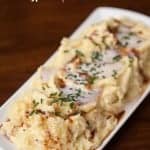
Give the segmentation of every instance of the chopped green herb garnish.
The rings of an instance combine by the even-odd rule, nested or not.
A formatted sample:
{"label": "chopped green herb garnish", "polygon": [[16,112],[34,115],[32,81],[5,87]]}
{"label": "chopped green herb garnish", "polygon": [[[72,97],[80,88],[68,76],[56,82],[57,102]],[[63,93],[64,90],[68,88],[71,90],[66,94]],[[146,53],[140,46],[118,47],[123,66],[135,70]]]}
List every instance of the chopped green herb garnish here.
{"label": "chopped green herb garnish", "polygon": [[81,89],[77,89],[76,97],[77,96],[78,98],[81,94]]}
{"label": "chopped green herb garnish", "polygon": [[106,78],[103,74],[102,78],[105,79]]}
{"label": "chopped green herb garnish", "polygon": [[74,102],[79,98],[77,97],[81,96],[81,91],[82,93],[81,89],[76,89],[73,93],[67,94],[63,93],[62,91],[59,93],[54,97],[53,96],[53,101],[52,99],[51,104],[58,102],[62,103],[65,102],[70,102],[70,103]]}
{"label": "chopped green herb garnish", "polygon": [[73,109],[74,107],[74,102],[71,102],[70,104],[70,108]]}
{"label": "chopped green herb garnish", "polygon": [[129,66],[130,68],[134,60],[134,58],[130,56],[128,56],[129,58],[129,64],[130,62]]}
{"label": "chopped green herb garnish", "polygon": [[91,64],[88,62],[84,64],[87,66],[89,66]]}
{"label": "chopped green herb garnish", "polygon": [[128,46],[129,43],[126,41],[123,46]]}
{"label": "chopped green herb garnish", "polygon": [[141,43],[143,41],[141,40],[137,40],[137,43]]}
{"label": "chopped green herb garnish", "polygon": [[68,53],[70,51],[68,50],[64,50],[64,53]]}
{"label": "chopped green herb garnish", "polygon": [[66,76],[68,77],[71,77],[76,78],[77,76],[77,75],[70,73]]}
{"label": "chopped green herb garnish", "polygon": [[63,95],[63,94],[62,90],[58,95],[58,96],[55,97],[51,103],[52,104],[58,102],[70,102],[75,101],[75,96],[73,94]]}
{"label": "chopped green herb garnish", "polygon": [[113,58],[114,61],[118,61],[122,58],[120,57],[122,56],[118,55],[114,57]]}
{"label": "chopped green herb garnish", "polygon": [[57,98],[53,99],[54,100],[50,103],[52,104],[60,101],[60,99]]}
{"label": "chopped green herb garnish", "polygon": [[32,116],[35,112],[35,110],[31,111],[32,112],[28,115]]}
{"label": "chopped green herb garnish", "polygon": [[77,75],[74,75],[74,78],[77,78]]}
{"label": "chopped green herb garnish", "polygon": [[43,99],[41,97],[40,103],[42,104],[43,103]]}
{"label": "chopped green herb garnish", "polygon": [[131,38],[127,35],[123,36],[124,39],[128,39]]}
{"label": "chopped green herb garnish", "polygon": [[45,88],[49,88],[49,85],[46,83],[45,82],[42,86],[42,89],[45,90],[47,89]]}
{"label": "chopped green herb garnish", "polygon": [[39,102],[37,102],[34,100],[32,101],[33,105],[33,108],[37,107],[39,104]]}
{"label": "chopped green herb garnish", "polygon": [[47,90],[46,89],[43,85],[42,88],[43,90]]}
{"label": "chopped green herb garnish", "polygon": [[33,106],[33,110],[31,111],[29,115],[31,116],[32,115],[37,112],[36,108],[39,104],[39,102],[36,102],[34,99],[32,102]]}
{"label": "chopped green herb garnish", "polygon": [[83,85],[85,84],[85,82],[81,82],[78,84]]}
{"label": "chopped green herb garnish", "polygon": [[46,82],[44,85],[48,88],[49,88],[49,86]]}
{"label": "chopped green herb garnish", "polygon": [[82,57],[84,57],[84,55],[81,51],[77,50],[75,51],[77,56]]}
{"label": "chopped green herb garnish", "polygon": [[54,97],[59,93],[55,92],[53,93],[51,93],[49,97]]}
{"label": "chopped green herb garnish", "polygon": [[55,112],[55,115],[58,116],[60,115],[60,112]]}
{"label": "chopped green herb garnish", "polygon": [[40,110],[38,110],[34,109],[34,111],[33,109],[29,115],[32,116],[34,114],[39,114],[40,112]]}
{"label": "chopped green herb garnish", "polygon": [[62,96],[63,92],[61,91],[58,95],[58,96]]}
{"label": "chopped green herb garnish", "polygon": [[89,76],[87,80],[89,84],[94,84],[94,83],[97,78],[96,76]]}
{"label": "chopped green herb garnish", "polygon": [[92,61],[99,60],[101,61],[103,56],[100,52],[96,51],[93,51],[92,54],[91,59],[92,57]]}
{"label": "chopped green herb garnish", "polygon": [[117,72],[116,70],[113,70],[113,72],[112,76],[115,78],[116,78]]}
{"label": "chopped green herb garnish", "polygon": [[131,36],[136,34],[133,32],[129,32],[130,37]]}
{"label": "chopped green herb garnish", "polygon": [[93,67],[89,70],[91,71],[95,71],[96,69],[97,68]]}

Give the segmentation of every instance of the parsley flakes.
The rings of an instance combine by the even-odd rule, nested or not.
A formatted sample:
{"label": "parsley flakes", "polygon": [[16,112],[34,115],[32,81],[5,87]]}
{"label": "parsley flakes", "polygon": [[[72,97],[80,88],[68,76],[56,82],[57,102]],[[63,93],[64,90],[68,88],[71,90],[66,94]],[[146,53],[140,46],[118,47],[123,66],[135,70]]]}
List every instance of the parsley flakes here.
{"label": "parsley flakes", "polygon": [[113,71],[112,77],[116,78],[117,74],[117,72],[118,71],[114,70]]}
{"label": "parsley flakes", "polygon": [[121,55],[116,55],[118,56],[113,57],[113,60],[117,62],[118,61],[121,59]]}
{"label": "parsley flakes", "polygon": [[97,78],[96,76],[90,76],[87,78],[87,82],[90,84],[94,84],[94,83]]}
{"label": "parsley flakes", "polygon": [[36,108],[39,104],[39,102],[37,102],[34,100],[32,101],[33,109],[30,113],[29,115],[31,116],[35,113],[36,115],[38,112],[36,109]]}
{"label": "parsley flakes", "polygon": [[96,51],[93,51],[91,56],[92,60],[92,61],[99,60],[101,61],[103,56],[100,52]]}
{"label": "parsley flakes", "polygon": [[64,53],[68,53],[70,51],[68,50],[64,50]]}
{"label": "parsley flakes", "polygon": [[84,57],[84,55],[81,51],[77,50],[75,52],[77,56],[82,57]]}

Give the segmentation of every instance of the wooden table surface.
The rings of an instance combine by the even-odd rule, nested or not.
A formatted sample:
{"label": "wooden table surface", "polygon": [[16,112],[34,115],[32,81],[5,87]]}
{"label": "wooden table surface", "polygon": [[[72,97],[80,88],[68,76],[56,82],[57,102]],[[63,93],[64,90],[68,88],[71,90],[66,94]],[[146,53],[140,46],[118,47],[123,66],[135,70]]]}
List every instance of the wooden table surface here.
{"label": "wooden table surface", "polygon": [[[0,0],[0,105],[4,103],[7,99],[10,96],[27,80],[36,69],[40,65],[55,51],[60,41],[63,36],[69,36],[88,15],[93,9],[99,6],[112,6],[124,8],[128,8],[150,15],[150,0],[137,0],[133,2],[132,0],[65,0],[65,3],[63,3],[59,0],[39,0],[39,3],[33,3],[29,0]],[[106,147],[105,150],[150,150],[150,94],[142,104],[128,121],[127,123]]]}

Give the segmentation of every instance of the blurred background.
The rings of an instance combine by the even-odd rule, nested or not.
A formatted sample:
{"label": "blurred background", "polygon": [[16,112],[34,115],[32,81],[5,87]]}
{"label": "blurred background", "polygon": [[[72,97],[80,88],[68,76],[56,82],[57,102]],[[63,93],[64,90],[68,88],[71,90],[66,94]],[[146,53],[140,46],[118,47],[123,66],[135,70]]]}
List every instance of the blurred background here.
{"label": "blurred background", "polygon": [[[15,92],[31,75],[35,71],[38,66],[45,62],[57,48],[62,37],[71,35],[71,34],[82,22],[89,14],[92,11],[97,7],[104,6],[110,6],[129,9],[137,11],[145,14],[150,16],[150,0],[138,0],[134,1],[130,0],[64,0],[64,4],[61,0],[39,0],[38,3],[34,2],[31,2],[31,0],[0,0],[0,105],[4,103],[7,98]],[[150,116],[149,118],[150,111],[149,106],[150,95],[140,107],[123,128],[108,145],[105,149],[108,150],[150,150]]]}

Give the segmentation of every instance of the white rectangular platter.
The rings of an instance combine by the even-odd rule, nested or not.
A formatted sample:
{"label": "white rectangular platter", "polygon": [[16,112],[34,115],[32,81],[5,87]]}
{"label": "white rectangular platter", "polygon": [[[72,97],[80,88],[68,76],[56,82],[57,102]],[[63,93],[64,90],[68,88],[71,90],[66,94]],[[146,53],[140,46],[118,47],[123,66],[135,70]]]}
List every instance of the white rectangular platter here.
{"label": "white rectangular platter", "polygon": [[[150,26],[150,17],[147,16],[142,14],[127,10],[109,7],[100,7],[96,9],[90,14],[90,15],[78,28],[71,36],[70,38],[77,38],[78,36],[85,28],[94,23],[99,22],[103,20],[111,17],[116,18],[124,17],[128,17],[136,21],[142,22],[147,25]],[[150,90],[150,85],[145,91],[142,96],[138,99],[131,102],[132,103],[127,104],[125,113],[124,115],[116,127],[106,138],[98,149],[98,150],[102,150],[108,143],[112,138],[119,130],[128,119],[138,107],[144,100],[147,95],[149,94]],[[0,121],[4,120],[5,119],[5,115],[9,106],[13,102],[25,91],[30,88],[32,80],[34,79],[37,74],[38,73],[34,73],[31,78],[27,81],[3,104],[0,109]],[[5,138],[1,136],[0,137],[0,150],[15,150],[15,148],[12,143],[11,143]],[[53,57],[57,52],[56,50],[56,53],[48,59],[44,65],[46,65]]]}

